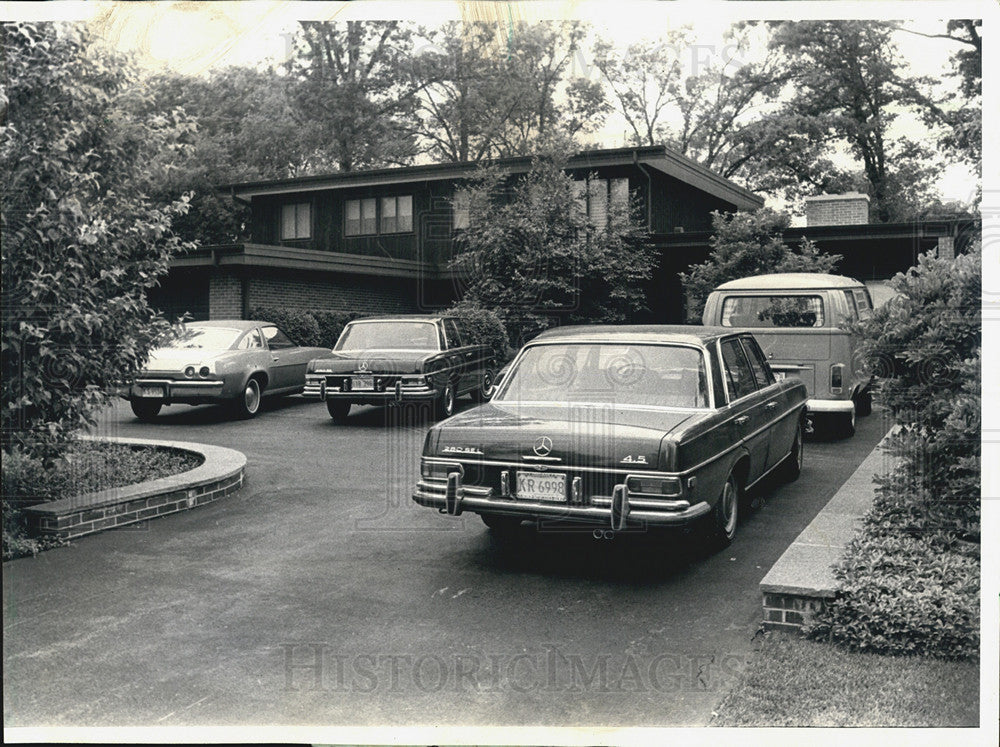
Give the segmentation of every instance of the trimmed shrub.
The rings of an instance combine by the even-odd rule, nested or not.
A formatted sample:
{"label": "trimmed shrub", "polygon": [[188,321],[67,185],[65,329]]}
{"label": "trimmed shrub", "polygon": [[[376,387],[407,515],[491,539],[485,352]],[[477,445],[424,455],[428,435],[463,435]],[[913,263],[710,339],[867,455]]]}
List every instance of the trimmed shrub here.
{"label": "trimmed shrub", "polygon": [[355,312],[327,311],[314,311],[313,314],[319,327],[318,345],[332,349],[348,322],[360,317],[362,315]]}
{"label": "trimmed shrub", "polygon": [[250,310],[250,318],[260,321],[270,322],[280,327],[296,344],[304,346],[319,346],[320,328],[313,314],[309,310],[295,309],[281,309],[276,307],[258,306]]}
{"label": "trimmed shrub", "polygon": [[866,338],[861,350],[880,380],[875,394],[896,420],[896,427],[885,442],[885,449],[896,461],[890,475],[877,479],[876,497],[859,536],[852,543],[835,571],[842,591],[821,616],[816,631],[858,649],[896,653],[920,652],[945,657],[975,657],[979,647],[980,540],[981,320],[981,249],[975,246],[971,252],[949,261],[922,254],[917,266],[892,281],[899,296],[880,308],[860,327]]}
{"label": "trimmed shrub", "polygon": [[249,311],[251,318],[261,321],[268,321],[280,326],[298,345],[333,348],[342,331],[348,322],[362,315],[355,312],[327,311],[317,311],[298,309],[286,309],[270,306],[256,306]]}
{"label": "trimmed shrub", "polygon": [[506,329],[500,318],[494,311],[476,306],[470,303],[465,304],[461,303],[441,313],[461,318],[470,333],[474,344],[481,344],[489,346],[497,356],[497,363],[501,365],[511,358],[514,352],[510,349]]}

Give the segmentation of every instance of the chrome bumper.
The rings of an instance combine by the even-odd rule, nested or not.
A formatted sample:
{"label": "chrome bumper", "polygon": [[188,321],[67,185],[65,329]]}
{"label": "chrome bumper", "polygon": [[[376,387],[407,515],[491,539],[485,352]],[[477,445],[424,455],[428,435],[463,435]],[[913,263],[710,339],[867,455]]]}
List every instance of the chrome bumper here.
{"label": "chrome bumper", "polygon": [[394,403],[424,401],[432,400],[440,397],[440,392],[430,387],[403,387],[398,382],[392,387],[381,391],[371,390],[350,390],[345,392],[337,388],[327,386],[325,377],[307,377],[302,396],[322,401],[331,400],[366,403]]}
{"label": "chrome bumper", "polygon": [[612,529],[621,530],[628,526],[677,526],[687,524],[709,513],[712,508],[703,501],[692,505],[683,500],[662,501],[629,497],[624,485],[617,485],[613,496],[592,496],[589,505],[535,502],[497,495],[492,487],[463,486],[459,472],[452,472],[446,480],[420,480],[411,499],[420,505],[439,509],[442,513],[457,516],[465,511],[536,518],[558,519],[610,525]]}
{"label": "chrome bumper", "polygon": [[[162,379],[137,379],[131,385],[122,387],[118,394],[126,399],[181,399],[189,397],[208,398],[220,396],[224,386],[224,381],[186,380]],[[137,391],[139,387],[156,387],[163,390],[163,397],[147,397],[139,395]]]}
{"label": "chrome bumper", "polygon": [[854,404],[851,399],[841,400],[809,399],[806,404],[807,406],[807,412],[822,413],[851,413],[854,409]]}

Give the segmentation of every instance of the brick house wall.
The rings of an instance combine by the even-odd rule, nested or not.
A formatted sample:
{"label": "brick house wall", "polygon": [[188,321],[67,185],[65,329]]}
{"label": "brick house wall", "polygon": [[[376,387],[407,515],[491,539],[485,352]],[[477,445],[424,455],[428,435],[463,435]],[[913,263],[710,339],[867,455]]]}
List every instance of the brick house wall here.
{"label": "brick house wall", "polygon": [[418,311],[419,278],[400,278],[324,273],[280,272],[273,271],[265,273],[257,272],[247,278],[247,310],[259,306],[272,306],[310,310],[356,312],[371,314],[413,313]]}
{"label": "brick house wall", "polygon": [[216,270],[209,276],[209,319],[240,319],[243,315],[243,297],[241,280],[234,272],[222,270]]}

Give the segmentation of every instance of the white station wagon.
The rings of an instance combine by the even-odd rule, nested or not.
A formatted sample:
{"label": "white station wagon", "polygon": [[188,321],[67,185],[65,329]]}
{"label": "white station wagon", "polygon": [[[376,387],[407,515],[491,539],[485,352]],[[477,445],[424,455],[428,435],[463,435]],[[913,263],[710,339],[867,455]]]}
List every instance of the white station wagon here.
{"label": "white station wagon", "polygon": [[818,273],[782,273],[755,276],[731,281],[718,286],[709,296],[703,314],[703,324],[751,329],[766,355],[771,369],[777,377],[796,376],[806,384],[809,398],[807,404],[807,431],[818,429],[846,437],[854,434],[856,416],[871,413],[871,377],[863,368],[856,353],[857,339],[845,329],[848,322],[868,318],[872,309],[871,296],[863,283],[852,278]]}

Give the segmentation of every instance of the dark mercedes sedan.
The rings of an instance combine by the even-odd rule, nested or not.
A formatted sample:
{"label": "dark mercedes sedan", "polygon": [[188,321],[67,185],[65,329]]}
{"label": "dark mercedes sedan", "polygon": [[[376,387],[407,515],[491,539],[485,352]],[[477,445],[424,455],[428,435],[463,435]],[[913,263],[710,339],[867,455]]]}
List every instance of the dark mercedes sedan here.
{"label": "dark mercedes sedan", "polygon": [[391,405],[424,403],[433,406],[438,417],[449,417],[454,411],[456,398],[468,393],[478,401],[484,401],[493,393],[496,353],[488,346],[477,343],[461,319],[443,316],[399,315],[355,320],[346,326],[332,351],[309,364],[304,395],[325,401],[331,418],[338,423],[346,422],[351,407],[356,404]]}
{"label": "dark mercedes sedan", "polygon": [[496,533],[509,533],[527,518],[547,527],[588,524],[615,531],[701,524],[716,546],[726,546],[735,536],[741,496],[768,474],[781,472],[786,479],[795,479],[801,470],[806,387],[796,379],[776,380],[751,333],[728,328],[685,326],[579,326],[547,331],[522,348],[489,402],[435,425],[426,437],[414,502],[454,516],[473,511]]}

